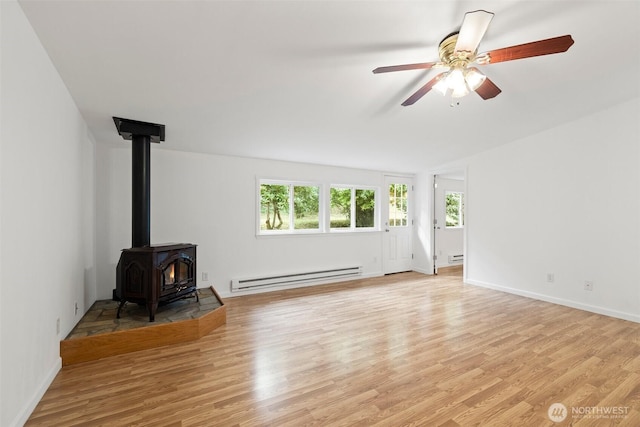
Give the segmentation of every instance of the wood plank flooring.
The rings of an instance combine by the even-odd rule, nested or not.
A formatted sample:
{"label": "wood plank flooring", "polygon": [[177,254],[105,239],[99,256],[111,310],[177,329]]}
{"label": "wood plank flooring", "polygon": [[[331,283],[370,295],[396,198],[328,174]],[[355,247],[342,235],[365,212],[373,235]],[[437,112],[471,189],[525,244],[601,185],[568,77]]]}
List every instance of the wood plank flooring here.
{"label": "wood plank flooring", "polygon": [[[116,426],[439,426],[581,426],[640,426],[640,324],[463,284],[459,275],[426,276],[418,273],[404,273],[384,277],[226,299],[227,323],[200,340],[64,367],[29,419],[27,426],[111,425]],[[556,424],[548,417],[548,410],[552,403],[563,403],[567,409],[565,421]]]}

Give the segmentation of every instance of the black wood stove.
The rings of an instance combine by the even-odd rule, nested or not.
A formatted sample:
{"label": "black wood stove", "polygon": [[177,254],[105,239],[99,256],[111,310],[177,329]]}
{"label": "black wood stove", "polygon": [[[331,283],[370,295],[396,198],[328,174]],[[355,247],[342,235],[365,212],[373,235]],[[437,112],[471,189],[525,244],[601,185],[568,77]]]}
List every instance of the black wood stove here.
{"label": "black wood stove", "polygon": [[150,323],[154,321],[157,307],[195,294],[197,299],[196,274],[196,245],[188,243],[179,243],[159,245],[150,245],[150,143],[164,141],[165,126],[161,125],[113,117],[118,133],[126,140],[132,140],[132,248],[123,249],[117,268],[114,299],[120,302],[117,314],[118,319],[122,308],[127,301],[147,305]]}

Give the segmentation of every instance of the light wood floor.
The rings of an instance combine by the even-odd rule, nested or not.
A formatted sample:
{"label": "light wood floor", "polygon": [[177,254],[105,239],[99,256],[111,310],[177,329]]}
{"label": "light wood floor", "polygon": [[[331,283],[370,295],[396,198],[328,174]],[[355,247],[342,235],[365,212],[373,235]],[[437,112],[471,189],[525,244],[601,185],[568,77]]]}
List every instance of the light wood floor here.
{"label": "light wood floor", "polygon": [[[183,426],[300,426],[308,425],[469,426],[640,425],[640,324],[625,321],[463,284],[457,275],[424,276],[415,272],[373,279],[227,299],[227,323],[199,341],[129,354],[63,368],[30,418],[28,426],[118,425]],[[584,413],[585,407],[610,408],[628,412],[622,418],[578,417],[571,414],[573,407]],[[564,422],[556,424],[546,415],[550,404],[563,403],[570,413]]]}

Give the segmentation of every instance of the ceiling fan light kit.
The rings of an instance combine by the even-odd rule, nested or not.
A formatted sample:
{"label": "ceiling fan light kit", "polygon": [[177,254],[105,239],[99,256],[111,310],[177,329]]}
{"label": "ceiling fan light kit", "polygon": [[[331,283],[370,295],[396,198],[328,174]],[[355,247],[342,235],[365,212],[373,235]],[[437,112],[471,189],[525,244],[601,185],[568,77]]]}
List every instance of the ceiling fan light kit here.
{"label": "ceiling fan light kit", "polygon": [[444,96],[451,90],[451,98],[459,98],[465,96],[471,92],[476,90],[486,79],[486,76],[480,72],[477,68],[469,68],[457,67],[447,72],[441,74],[437,82],[432,89]]}
{"label": "ceiling fan light kit", "polygon": [[460,31],[451,33],[440,42],[438,50],[440,61],[432,62],[379,67],[373,70],[374,74],[418,69],[449,68],[449,70],[440,73],[428,82],[401,104],[405,106],[412,105],[432,89],[443,95],[450,93],[452,98],[462,98],[471,92],[475,92],[485,100],[493,98],[501,93],[500,89],[476,67],[469,67],[474,63],[481,65],[485,65],[512,60],[557,53],[566,52],[574,42],[570,35],[561,36],[494,50],[478,54],[477,49],[494,15],[495,14],[482,10],[465,13]]}

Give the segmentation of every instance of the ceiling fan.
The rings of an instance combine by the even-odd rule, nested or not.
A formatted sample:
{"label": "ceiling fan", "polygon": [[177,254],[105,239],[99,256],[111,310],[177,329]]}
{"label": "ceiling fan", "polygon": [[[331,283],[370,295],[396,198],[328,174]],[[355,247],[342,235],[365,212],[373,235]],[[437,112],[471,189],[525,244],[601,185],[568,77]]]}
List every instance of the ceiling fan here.
{"label": "ceiling fan", "polygon": [[476,67],[470,66],[472,64],[484,65],[513,60],[558,53],[567,51],[574,42],[571,35],[566,35],[498,49],[478,54],[477,49],[494,15],[493,13],[481,10],[466,13],[459,31],[455,31],[444,38],[439,45],[439,53],[440,61],[379,67],[373,70],[373,74],[418,69],[446,68],[450,70],[439,73],[401,104],[405,106],[412,105],[432,89],[444,95],[450,92],[453,98],[460,98],[473,91],[485,100],[493,98],[501,93],[500,89]]}

